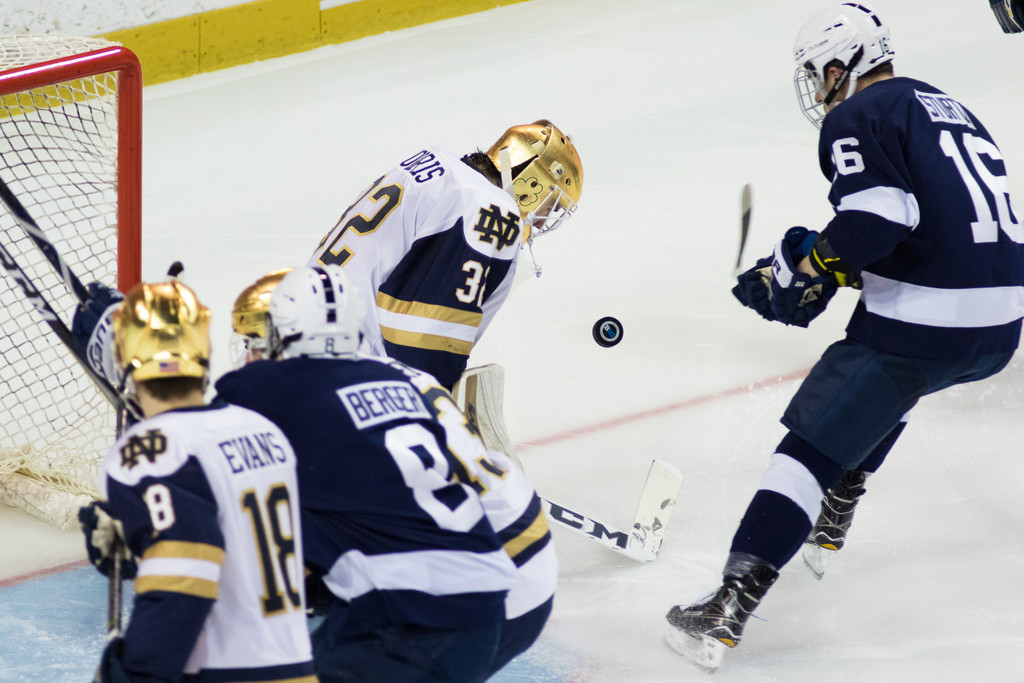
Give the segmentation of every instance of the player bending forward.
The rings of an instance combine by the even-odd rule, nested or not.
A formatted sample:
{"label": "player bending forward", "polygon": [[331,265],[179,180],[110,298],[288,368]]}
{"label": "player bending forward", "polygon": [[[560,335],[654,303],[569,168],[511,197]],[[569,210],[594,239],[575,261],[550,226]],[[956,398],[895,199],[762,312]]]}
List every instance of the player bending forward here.
{"label": "player bending forward", "polygon": [[333,264],[341,266],[366,299],[367,323],[363,351],[393,358],[431,374],[450,391],[465,368],[472,349],[510,293],[521,247],[570,218],[581,196],[583,176],[580,159],[572,140],[546,119],[508,129],[485,153],[477,152],[459,157],[437,146],[418,151],[377,180],[356,199],[316,249],[308,265]]}
{"label": "player bending forward", "polygon": [[767,319],[805,326],[823,310],[838,284],[860,285],[861,297],[848,325],[846,338],[830,346],[797,391],[781,419],[787,430],[734,536],[718,592],[703,602],[670,608],[670,643],[709,668],[717,666],[724,648],[738,645],[746,622],[778,576],[779,570],[807,543],[809,563],[820,578],[823,558],[842,547],[866,476],[877,469],[903,430],[905,416],[921,397],[960,383],[986,379],[1006,367],[1019,343],[1024,296],[1024,231],[1008,200],[1006,172],[1001,153],[980,121],[962,104],[924,82],[894,76],[890,32],[873,10],[860,2],[842,4],[815,15],[798,33],[795,49],[797,91],[809,119],[820,125],[819,160],[837,214],[820,233],[792,227],[773,254],[739,277],[736,296]]}
{"label": "player bending forward", "polygon": [[[316,681],[305,615],[299,506],[294,453],[283,433],[267,419],[248,409],[222,403],[204,405],[209,356],[209,311],[188,287],[176,281],[136,285],[112,312],[113,344],[127,378],[128,391],[145,417],[126,431],[105,457],[99,489],[104,500],[83,508],[80,513],[90,558],[104,574],[113,569],[112,541],[122,538],[132,560],[124,564],[127,576],[134,573],[136,598],[127,630],[107,646],[96,678],[100,681]],[[97,301],[109,302],[120,296],[106,289]]]}
{"label": "player bending forward", "polygon": [[[524,477],[502,454],[487,451],[444,388],[431,376],[396,361],[357,354],[364,314],[358,291],[338,266],[317,266],[266,275],[240,295],[234,310],[235,331],[248,339],[248,357],[262,343],[273,360],[253,362],[221,378],[216,386],[221,397],[260,412],[280,426],[296,448],[307,568],[322,578],[332,596],[325,620],[313,635],[317,672],[322,681],[484,681],[537,639],[550,613],[557,573],[555,552],[538,497]],[[262,313],[271,290],[265,343],[253,323]]]}

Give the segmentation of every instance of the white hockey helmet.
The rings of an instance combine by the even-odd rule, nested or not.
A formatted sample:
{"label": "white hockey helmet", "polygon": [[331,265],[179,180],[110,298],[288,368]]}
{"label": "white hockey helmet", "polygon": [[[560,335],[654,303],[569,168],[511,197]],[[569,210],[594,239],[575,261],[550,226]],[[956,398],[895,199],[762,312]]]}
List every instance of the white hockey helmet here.
{"label": "white hockey helmet", "polygon": [[[871,7],[861,2],[848,2],[821,11],[808,20],[799,31],[794,44],[794,60],[796,64],[794,79],[798,101],[805,116],[819,129],[826,113],[824,108],[849,84],[850,92],[855,91],[858,78],[881,64],[891,61],[895,54],[891,46],[890,32]],[[836,60],[845,73],[829,92],[825,92],[826,69]]]}
{"label": "white hockey helmet", "polygon": [[344,356],[355,353],[360,343],[363,320],[363,306],[359,293],[338,265],[318,265],[293,270],[282,278],[274,290],[270,300],[266,334],[271,358],[276,359],[294,358],[301,356],[319,358]]}

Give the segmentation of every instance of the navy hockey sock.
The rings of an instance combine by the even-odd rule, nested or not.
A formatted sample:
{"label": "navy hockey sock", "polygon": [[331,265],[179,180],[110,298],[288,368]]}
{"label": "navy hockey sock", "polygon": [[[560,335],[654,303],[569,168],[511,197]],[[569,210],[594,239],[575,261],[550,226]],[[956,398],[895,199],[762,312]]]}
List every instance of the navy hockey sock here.
{"label": "navy hockey sock", "polygon": [[799,550],[812,527],[812,522],[805,511],[788,497],[773,491],[758,490],[747,509],[733,538],[730,553],[744,553],[761,559],[778,569],[782,568]]}

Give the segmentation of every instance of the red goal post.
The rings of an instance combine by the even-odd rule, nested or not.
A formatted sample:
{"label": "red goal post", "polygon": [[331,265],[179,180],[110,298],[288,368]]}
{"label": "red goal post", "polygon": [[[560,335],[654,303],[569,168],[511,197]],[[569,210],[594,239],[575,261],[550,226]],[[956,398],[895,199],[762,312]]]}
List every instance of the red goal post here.
{"label": "red goal post", "polygon": [[[0,175],[84,284],[97,279],[126,291],[141,275],[141,138],[142,80],[140,63],[131,51],[103,39],[61,35],[0,35]],[[95,495],[99,463],[114,437],[114,409],[48,327],[42,323],[10,278],[0,278],[0,502],[19,508],[65,529],[77,526],[77,507]],[[0,209],[0,238],[49,304],[70,323],[76,302],[45,258],[10,215]]]}

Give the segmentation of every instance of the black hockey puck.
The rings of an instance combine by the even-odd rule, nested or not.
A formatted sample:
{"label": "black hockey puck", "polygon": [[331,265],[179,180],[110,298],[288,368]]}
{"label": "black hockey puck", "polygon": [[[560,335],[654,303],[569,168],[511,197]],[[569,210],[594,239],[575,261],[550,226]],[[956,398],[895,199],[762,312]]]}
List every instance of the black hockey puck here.
{"label": "black hockey puck", "polygon": [[179,261],[174,261],[171,265],[168,270],[168,276],[173,277],[178,277],[182,271],[183,273],[184,268],[183,264]]}
{"label": "black hockey puck", "polygon": [[593,337],[597,344],[606,348],[617,345],[621,340],[624,333],[622,325],[618,319],[609,316],[599,319],[594,325],[592,331]]}

